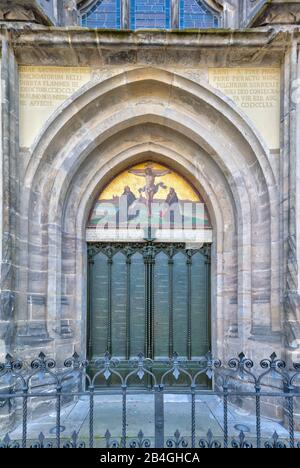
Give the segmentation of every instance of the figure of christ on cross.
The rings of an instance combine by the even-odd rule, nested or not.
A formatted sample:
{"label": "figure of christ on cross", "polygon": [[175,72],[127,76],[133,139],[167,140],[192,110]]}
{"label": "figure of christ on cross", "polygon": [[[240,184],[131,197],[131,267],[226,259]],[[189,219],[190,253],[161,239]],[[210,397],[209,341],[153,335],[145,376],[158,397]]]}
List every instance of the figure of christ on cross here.
{"label": "figure of christ on cross", "polygon": [[145,169],[132,169],[127,172],[135,175],[139,177],[144,177],[146,182],[145,186],[139,189],[140,193],[144,192],[147,201],[148,215],[151,216],[152,210],[151,206],[155,196],[158,191],[160,187],[166,189],[166,185],[162,182],[156,184],[155,181],[156,177],[161,177],[171,173],[171,171],[166,169],[159,170],[155,169],[149,164]]}

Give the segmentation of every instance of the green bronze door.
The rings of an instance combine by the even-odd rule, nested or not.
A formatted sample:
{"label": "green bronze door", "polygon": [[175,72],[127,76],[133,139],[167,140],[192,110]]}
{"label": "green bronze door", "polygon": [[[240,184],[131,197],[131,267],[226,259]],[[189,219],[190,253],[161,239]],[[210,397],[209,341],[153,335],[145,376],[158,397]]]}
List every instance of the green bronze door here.
{"label": "green bronze door", "polygon": [[165,369],[165,363],[175,352],[192,366],[199,358],[207,353],[210,348],[210,246],[206,245],[202,248],[193,250],[185,248],[185,244],[145,242],[141,243],[92,243],[88,245],[88,276],[89,300],[88,355],[90,360],[95,360],[103,356],[106,351],[120,360],[124,370],[128,369],[128,361],[141,353],[153,360],[155,366]]}

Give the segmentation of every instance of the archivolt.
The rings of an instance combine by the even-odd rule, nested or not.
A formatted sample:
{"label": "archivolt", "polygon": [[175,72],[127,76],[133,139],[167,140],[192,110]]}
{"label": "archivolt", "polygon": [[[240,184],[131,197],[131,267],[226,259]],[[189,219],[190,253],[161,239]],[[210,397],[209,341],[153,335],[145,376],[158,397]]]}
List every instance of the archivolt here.
{"label": "archivolt", "polygon": [[[178,90],[187,97],[187,102],[191,98],[200,103],[198,113],[203,114],[203,105],[208,115],[210,108],[218,112],[223,122],[228,122],[240,135],[240,139],[246,142],[254,153],[268,184],[273,185],[275,181],[267,155],[268,151],[261,137],[244,114],[228,99],[220,92],[212,88],[206,83],[197,83],[178,74],[155,68],[138,68],[121,73],[101,82],[91,82],[83,87],[68,100],[57,110],[46,124],[32,150],[33,155],[26,173],[26,180],[32,180],[38,168],[39,163],[48,158],[51,153],[51,145],[64,130],[68,130],[76,121],[80,121],[81,114],[88,105],[92,105],[101,110],[101,101],[108,93],[116,93],[117,89],[128,88],[133,84],[144,83],[155,83],[159,85],[165,85],[169,88],[171,97],[172,90]],[[164,108],[160,115],[165,115],[171,103],[170,101],[162,103]],[[88,128],[87,120],[81,119],[82,128]],[[120,108],[128,107],[127,101],[118,104]],[[145,115],[148,109],[145,105]],[[130,92],[126,96],[130,99]],[[147,96],[147,89],[145,89],[145,95]],[[148,90],[149,95],[151,87]]]}
{"label": "archivolt", "polygon": [[[212,160],[222,175],[228,202],[231,206],[232,233],[238,233],[239,252],[236,256],[239,264],[239,298],[246,322],[251,321],[252,298],[258,298],[271,289],[272,241],[272,223],[276,222],[277,191],[274,175],[268,159],[268,152],[262,140],[248,120],[230,100],[206,84],[197,83],[177,74],[155,68],[139,68],[121,73],[101,82],[92,82],[81,89],[58,110],[46,125],[34,147],[32,157],[25,173],[25,184],[29,192],[28,199],[23,199],[23,209],[30,214],[30,219],[39,219],[44,226],[39,235],[29,224],[28,233],[28,244],[33,240],[44,250],[46,241],[48,251],[55,250],[49,258],[55,258],[57,268],[58,251],[61,247],[63,231],[66,227],[66,218],[75,215],[70,203],[81,209],[81,221],[73,226],[81,231],[73,234],[84,240],[84,225],[90,201],[95,194],[97,182],[94,176],[85,187],[80,186],[80,179],[86,182],[89,178],[77,176],[91,170],[89,163],[96,151],[99,159],[98,172],[101,177],[125,163],[124,154],[128,154],[129,159],[145,153],[145,145],[158,156],[158,142],[146,141],[142,136],[134,141],[132,130],[139,128],[141,136],[147,126],[155,126],[173,133],[175,138],[186,142],[195,155],[180,159],[170,142],[161,144],[161,153],[193,174],[195,170],[198,152],[206,155],[206,161]],[[222,187],[218,188],[219,196],[212,196],[213,180],[207,181],[202,170],[203,178],[202,191],[207,191],[206,198],[215,198],[211,204],[212,218],[216,219],[216,231],[219,237],[226,235],[220,209],[216,207],[217,198],[222,196]],[[107,156],[106,145],[111,145],[111,160]],[[79,196],[74,201],[69,193],[76,194],[76,188]],[[229,242],[226,248],[229,253],[234,247]],[[51,237],[53,226],[56,240],[52,242]],[[29,270],[33,268],[29,259]],[[44,289],[49,290],[49,282]]]}

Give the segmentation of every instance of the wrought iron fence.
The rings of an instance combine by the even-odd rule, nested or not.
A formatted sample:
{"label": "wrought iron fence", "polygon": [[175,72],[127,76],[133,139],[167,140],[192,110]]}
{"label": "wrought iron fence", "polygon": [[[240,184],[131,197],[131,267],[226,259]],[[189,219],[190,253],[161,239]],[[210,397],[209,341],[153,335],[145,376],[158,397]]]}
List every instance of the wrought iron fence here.
{"label": "wrought iron fence", "polygon": [[[128,362],[132,368],[124,376],[118,369],[120,362],[106,353],[103,359],[91,363],[76,354],[65,360],[62,366],[58,366],[54,360],[40,353],[37,359],[27,363],[7,355],[4,363],[0,363],[0,408],[7,408],[7,417],[19,407],[21,420],[22,436],[15,441],[8,433],[0,441],[0,448],[62,448],[92,448],[96,446],[99,434],[95,434],[95,404],[103,394],[111,392],[118,393],[121,399],[121,425],[119,438],[113,438],[108,428],[102,439],[106,448],[187,448],[300,448],[300,441],[296,438],[294,404],[300,397],[300,364],[295,364],[288,369],[285,362],[277,357],[274,352],[268,359],[263,359],[257,366],[242,353],[224,364],[209,353],[198,361],[196,370],[191,371],[190,366],[175,353],[168,363],[169,367],[163,374],[156,375],[152,362],[141,354]],[[140,430],[135,439],[127,435],[127,407],[128,397],[133,390],[131,386],[132,378],[145,383],[154,400],[154,436],[152,441]],[[164,405],[166,395],[174,393],[172,382],[176,382],[184,377],[187,385],[180,391],[189,393],[189,415],[191,423],[188,436],[180,434],[179,430],[174,430],[174,434],[171,438],[165,432],[165,422]],[[205,438],[196,432],[196,395],[218,396],[221,400],[223,417],[222,436],[216,437],[208,426]],[[51,400],[55,402],[55,418],[54,439],[48,438],[41,432],[37,441],[32,441],[28,433],[28,412],[31,399]],[[82,440],[79,432],[74,431],[69,441],[62,436],[61,419],[64,401],[83,397],[89,401],[87,440]],[[238,437],[231,438],[229,427],[229,403],[233,397],[254,400],[255,440],[247,440],[246,434],[241,430]],[[276,432],[267,441],[262,432],[262,399],[282,401],[282,407],[286,416],[288,431],[288,436],[281,440]],[[111,388],[97,386],[100,376],[106,384],[113,378],[118,384]],[[212,389],[204,389],[200,383],[203,376],[207,377],[212,385]],[[95,370],[92,376],[88,371],[91,365]],[[141,390],[134,389],[138,394]]]}

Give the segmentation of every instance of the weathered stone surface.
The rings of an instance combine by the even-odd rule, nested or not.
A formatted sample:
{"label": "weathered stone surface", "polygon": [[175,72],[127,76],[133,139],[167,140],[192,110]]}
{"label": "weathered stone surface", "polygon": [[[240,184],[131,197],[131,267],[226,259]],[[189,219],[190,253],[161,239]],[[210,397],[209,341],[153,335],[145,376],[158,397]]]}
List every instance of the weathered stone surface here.
{"label": "weathered stone surface", "polygon": [[[214,354],[226,358],[243,349],[251,355],[265,356],[275,350],[280,355],[286,355],[290,361],[299,358],[299,207],[299,124],[299,108],[292,99],[291,83],[299,78],[298,51],[300,39],[299,29],[268,29],[236,31],[178,32],[110,32],[40,27],[10,29],[2,24],[0,31],[2,46],[1,76],[2,82],[1,115],[1,276],[0,355],[8,351],[22,353],[29,357],[42,350],[59,358],[64,354],[71,354],[75,348],[84,354],[86,349],[87,309],[85,226],[95,198],[101,189],[119,172],[130,165],[151,158],[171,166],[188,179],[203,196],[207,204],[213,225],[212,268],[212,346]],[[280,108],[280,131],[272,127],[268,132],[278,143],[271,145],[264,139],[264,127],[259,134],[255,121],[245,114],[225,89],[217,89],[209,79],[209,69],[243,70],[251,65],[251,69],[281,69],[281,78],[276,111]],[[32,125],[30,113],[19,114],[19,65],[29,67],[87,67],[90,74],[86,84],[75,89],[48,112],[43,127],[34,125],[34,134],[20,149],[19,130],[28,118],[27,130]],[[264,117],[259,121],[267,127],[272,121]]]}
{"label": "weathered stone surface", "polygon": [[278,4],[269,5],[266,9],[261,11],[261,14],[258,14],[253,24],[256,26],[264,25],[268,24],[295,25],[299,24],[300,20],[300,5],[295,2],[293,3],[286,2],[286,4]]}
{"label": "weathered stone surface", "polygon": [[53,0],[2,0],[0,7],[0,20],[8,22],[16,22],[37,23],[49,25],[56,22],[55,8]]}

